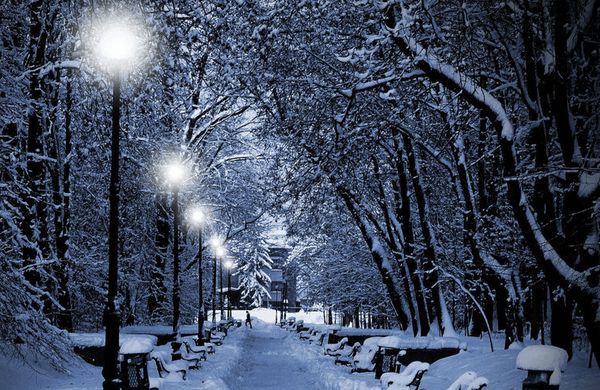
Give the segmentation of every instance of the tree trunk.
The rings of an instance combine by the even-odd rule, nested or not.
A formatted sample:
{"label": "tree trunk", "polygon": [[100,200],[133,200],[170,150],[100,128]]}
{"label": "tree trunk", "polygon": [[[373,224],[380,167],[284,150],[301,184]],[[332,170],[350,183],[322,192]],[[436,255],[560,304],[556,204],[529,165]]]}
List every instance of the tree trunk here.
{"label": "tree trunk", "polygon": [[404,238],[404,260],[412,282],[409,286],[415,290],[413,295],[415,302],[419,323],[419,330],[418,334],[425,335],[429,333],[430,325],[430,315],[426,303],[425,294],[422,276],[422,270],[419,263],[415,260],[415,241],[411,215],[411,205],[409,193],[407,174],[404,164],[404,157],[403,148],[397,143],[396,139],[400,138],[397,129],[393,128],[393,132],[395,141],[395,149],[397,154],[394,159],[396,174],[398,178],[398,185],[394,189],[395,196],[399,196],[401,198],[395,202],[401,206],[396,212],[402,224],[402,231]]}
{"label": "tree trunk", "polygon": [[[404,251],[406,244],[404,242],[404,247],[398,234],[395,230],[392,221],[391,211],[388,207],[385,197],[385,192],[380,175],[379,164],[376,157],[372,155],[373,169],[374,174],[377,179],[378,187],[377,201],[382,212],[387,236],[387,241],[391,251],[394,255],[396,259],[408,305],[409,313],[413,330],[415,336],[420,333],[419,314],[417,310],[415,295],[415,291],[405,259]],[[396,199],[396,208],[403,208],[405,205],[398,205],[398,199]],[[402,220],[403,224],[410,223],[410,221]]]}
{"label": "tree trunk", "polygon": [[438,272],[436,268],[438,264],[435,233],[430,222],[429,208],[428,201],[421,183],[421,176],[419,170],[419,166],[411,140],[407,135],[403,135],[404,147],[407,153],[408,161],[408,170],[412,178],[412,182],[418,206],[422,232],[426,247],[425,252],[425,259],[423,263],[423,270],[425,275],[424,280],[425,287],[431,290],[431,299],[432,305],[435,309],[435,315],[441,335],[443,335],[444,330],[442,320],[442,308],[439,300],[440,294],[439,279]]}
{"label": "tree trunk", "polygon": [[343,188],[338,186],[337,191],[350,212],[364,239],[371,253],[371,255],[380,273],[389,298],[398,318],[399,323],[403,329],[408,329],[410,322],[408,315],[408,305],[403,299],[401,294],[397,289],[399,283],[394,275],[394,273],[387,265],[392,264],[386,260],[386,256],[380,243],[368,221],[363,218],[357,204],[350,193]]}
{"label": "tree trunk", "polygon": [[[71,332],[73,328],[71,308],[70,285],[71,261],[69,257],[69,246],[70,200],[68,194],[70,190],[69,176],[70,172],[70,161],[68,157],[71,152],[70,108],[71,110],[70,84],[67,83],[67,91],[65,121],[65,159],[61,154],[61,148],[56,126],[49,126],[51,139],[49,140],[48,156],[56,162],[47,169],[51,179],[54,227],[56,255],[56,261],[52,266],[52,277],[48,283],[48,292],[52,293],[59,304],[58,312],[53,315],[53,320],[56,326]],[[53,113],[58,105],[58,88],[57,84],[60,80],[60,74],[56,74],[54,79],[55,87],[52,101]],[[54,118],[54,123],[59,122]]]}
{"label": "tree trunk", "polygon": [[156,205],[157,213],[156,217],[155,256],[154,263],[150,274],[151,278],[151,289],[148,304],[149,316],[152,321],[162,322],[166,313],[164,306],[167,294],[165,283],[166,262],[169,243],[170,229],[167,201],[167,195],[159,193],[156,200]]}
{"label": "tree trunk", "polygon": [[27,244],[22,248],[24,266],[29,268],[25,273],[26,278],[33,286],[39,286],[43,283],[42,274],[36,264],[37,259],[42,257],[44,253],[44,248],[43,238],[47,231],[43,226],[46,220],[45,215],[44,189],[45,171],[43,160],[44,149],[42,139],[43,135],[42,118],[43,97],[39,77],[39,69],[45,62],[45,53],[47,34],[43,27],[42,16],[43,0],[38,0],[31,3],[30,19],[29,56],[31,63],[29,77],[29,92],[32,106],[28,117],[27,156],[27,192],[24,196],[26,207],[23,211],[24,218],[22,228],[23,233],[27,239]]}
{"label": "tree trunk", "polygon": [[571,299],[568,296],[569,294],[556,285],[551,289],[554,290],[551,301],[551,323],[550,336],[551,344],[566,350],[570,360],[573,355],[573,307]]}

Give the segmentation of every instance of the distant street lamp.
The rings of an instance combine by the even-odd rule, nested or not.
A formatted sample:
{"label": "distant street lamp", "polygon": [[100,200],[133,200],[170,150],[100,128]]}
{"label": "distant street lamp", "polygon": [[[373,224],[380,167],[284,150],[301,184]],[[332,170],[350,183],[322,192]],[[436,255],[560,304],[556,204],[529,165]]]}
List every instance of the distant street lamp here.
{"label": "distant street lamp", "polygon": [[227,319],[231,318],[232,314],[231,309],[232,311],[231,302],[231,271],[234,265],[232,261],[228,259],[225,263],[225,267],[227,268],[228,288],[227,293],[228,302],[227,309]]}
{"label": "distant street lamp", "polygon": [[199,295],[198,324],[198,345],[204,345],[203,334],[203,328],[205,317],[205,312],[203,294],[203,283],[202,260],[202,225],[205,220],[205,214],[200,210],[198,209],[193,212],[192,216],[192,220],[194,224],[198,227],[198,268],[199,290]]}
{"label": "distant street lamp", "polygon": [[[281,293],[281,298],[283,298],[282,294],[283,290],[284,281],[272,281],[271,286],[271,291],[275,292],[275,300],[272,305],[272,306],[275,310],[275,322],[277,325],[278,321],[278,315],[277,311],[280,304],[278,304],[279,300],[278,299],[278,293]],[[280,315],[280,319],[283,318]]]}
{"label": "distant street lamp", "polygon": [[172,329],[173,333],[179,333],[180,303],[179,252],[179,214],[178,199],[179,187],[184,178],[185,175],[183,167],[179,164],[172,164],[167,167],[166,176],[167,182],[172,186],[174,195],[173,200],[173,212],[174,216],[173,229],[173,268],[173,320]]}
{"label": "distant street lamp", "polygon": [[287,283],[284,279],[283,284],[281,296],[281,314],[280,319],[287,319],[286,308],[287,310]]}
{"label": "distant street lamp", "polygon": [[99,52],[110,64],[113,75],[111,155],[109,198],[110,207],[109,216],[109,244],[108,267],[108,289],[107,300],[104,315],[105,335],[104,366],[102,372],[104,380],[102,389],[120,389],[118,374],[118,363],[120,312],[116,304],[116,300],[118,285],[118,274],[119,200],[120,117],[122,69],[128,61],[132,59],[135,53],[136,41],[134,35],[123,26],[113,25],[105,30],[100,40]]}
{"label": "distant street lamp", "polygon": [[220,263],[219,272],[219,279],[220,291],[219,295],[220,313],[220,320],[223,320],[225,316],[224,313],[223,292],[223,259],[221,256],[220,258],[219,265]]}
{"label": "distant street lamp", "polygon": [[278,307],[277,303],[278,299],[277,298],[278,290],[275,290],[275,300],[273,304],[275,311],[275,324],[277,324],[278,320]]}
{"label": "distant street lamp", "polygon": [[218,259],[223,257],[225,251],[221,243],[221,241],[218,237],[214,237],[211,241],[211,245],[213,248],[215,256],[215,263],[213,271],[213,288],[212,311],[212,322],[215,323],[216,321],[216,298],[217,292],[216,288]]}

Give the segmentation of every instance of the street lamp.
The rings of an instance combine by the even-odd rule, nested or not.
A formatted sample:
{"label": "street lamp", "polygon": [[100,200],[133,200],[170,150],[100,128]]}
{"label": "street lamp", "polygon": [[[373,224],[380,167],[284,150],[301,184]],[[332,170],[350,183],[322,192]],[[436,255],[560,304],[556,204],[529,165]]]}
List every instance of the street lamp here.
{"label": "street lamp", "polygon": [[183,167],[179,164],[172,164],[167,167],[166,174],[167,182],[172,186],[174,195],[173,200],[173,212],[174,216],[173,229],[173,303],[173,320],[172,329],[173,333],[178,333],[179,329],[180,307],[180,298],[179,257],[179,211],[178,202],[179,184],[183,181],[185,174]]}
{"label": "street lamp", "polygon": [[205,216],[202,210],[196,209],[192,215],[192,220],[194,224],[198,227],[198,268],[199,290],[199,298],[198,321],[198,345],[204,345],[203,334],[203,328],[205,316],[205,312],[203,294],[203,286],[202,263],[202,225],[205,220]]}
{"label": "street lamp", "polygon": [[216,321],[216,288],[217,272],[218,260],[223,256],[225,251],[221,243],[221,240],[217,237],[213,237],[211,241],[211,245],[213,248],[215,256],[215,265],[213,271],[213,288],[212,311],[212,322],[215,323]]}
{"label": "street lamp", "polygon": [[231,260],[228,259],[225,263],[225,267],[227,268],[228,286],[227,295],[228,299],[227,312],[227,319],[231,318],[232,317],[231,306],[231,269],[233,268],[234,264]]}
{"label": "street lamp", "polygon": [[104,314],[105,336],[104,365],[102,372],[104,378],[103,389],[120,389],[118,374],[118,362],[120,313],[116,303],[118,276],[119,198],[120,116],[120,106],[122,69],[127,62],[132,59],[135,53],[136,41],[134,35],[123,26],[115,24],[105,30],[100,42],[99,49],[100,54],[108,61],[113,73],[111,156],[109,199],[110,206],[109,217],[109,243],[108,266],[108,292],[106,306]]}

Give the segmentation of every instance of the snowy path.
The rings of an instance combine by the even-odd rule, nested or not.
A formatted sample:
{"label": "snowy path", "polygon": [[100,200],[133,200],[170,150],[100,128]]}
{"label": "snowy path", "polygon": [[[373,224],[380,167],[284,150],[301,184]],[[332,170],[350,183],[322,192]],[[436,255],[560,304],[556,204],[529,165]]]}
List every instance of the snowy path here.
{"label": "snowy path", "polygon": [[262,325],[250,330],[242,344],[243,355],[236,368],[236,373],[225,380],[230,389],[260,389],[264,390],[288,388],[310,390],[319,388],[315,383],[314,374],[310,373],[309,361],[293,353],[290,347],[287,333],[276,328]]}
{"label": "snowy path", "polygon": [[[161,390],[243,390],[247,389],[342,390],[382,390],[381,385],[372,372],[351,374],[349,368],[334,365],[334,358],[324,355],[322,347],[299,340],[298,335],[281,329],[272,323],[273,313],[256,309],[252,312],[254,320],[254,330],[244,327],[233,329],[215,354],[209,355],[207,361],[202,362],[200,370],[190,370],[185,382],[178,373],[159,380],[155,364],[151,361],[148,365],[149,377],[160,383]],[[465,338],[469,346],[467,351],[434,363],[423,378],[420,390],[445,390],[458,376],[467,371],[474,371],[490,380],[489,388],[497,390],[518,390],[527,373],[517,369],[515,364],[519,348],[504,350],[499,347],[492,353],[486,340],[477,338]],[[4,370],[0,380],[0,390],[102,390],[102,380],[101,367],[91,366],[77,358],[72,361],[70,376],[55,372],[43,361],[39,361],[32,355],[26,364],[3,354],[0,347],[0,365]],[[596,365],[591,369],[586,368],[590,352],[578,352],[568,365],[562,377],[561,390],[600,390],[600,372]],[[501,334],[493,342],[501,347],[505,341]],[[169,346],[160,346],[155,349],[165,349],[170,350]],[[245,313],[241,312],[240,318],[245,318]]]}

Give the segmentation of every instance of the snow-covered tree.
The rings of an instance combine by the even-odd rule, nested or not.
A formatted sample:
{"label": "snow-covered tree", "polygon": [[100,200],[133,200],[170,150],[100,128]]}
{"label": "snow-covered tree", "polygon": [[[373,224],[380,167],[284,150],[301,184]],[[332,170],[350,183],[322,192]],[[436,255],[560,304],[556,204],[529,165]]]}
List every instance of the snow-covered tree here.
{"label": "snow-covered tree", "polygon": [[264,241],[262,246],[245,249],[238,260],[238,272],[240,283],[239,287],[242,291],[241,299],[252,307],[260,307],[262,302],[266,298],[271,299],[268,289],[269,284],[271,280],[265,270],[271,268],[272,261],[269,256],[269,249]]}

